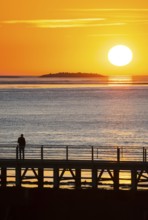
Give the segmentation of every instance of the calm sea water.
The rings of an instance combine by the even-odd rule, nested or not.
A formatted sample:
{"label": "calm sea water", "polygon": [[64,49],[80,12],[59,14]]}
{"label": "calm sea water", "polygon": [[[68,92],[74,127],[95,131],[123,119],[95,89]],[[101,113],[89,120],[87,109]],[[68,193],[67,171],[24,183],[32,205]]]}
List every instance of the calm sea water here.
{"label": "calm sea water", "polygon": [[56,84],[55,80],[53,84],[47,84],[43,85],[38,82],[33,84],[13,82],[13,84],[4,82],[0,86],[0,144],[4,143],[9,144],[16,144],[18,136],[23,133],[28,144],[49,145],[74,145],[115,146],[119,145],[130,146],[147,146],[148,142],[148,104],[147,100],[148,92],[148,86],[132,85],[108,85],[82,84],[69,84],[69,82],[64,82],[61,84]]}

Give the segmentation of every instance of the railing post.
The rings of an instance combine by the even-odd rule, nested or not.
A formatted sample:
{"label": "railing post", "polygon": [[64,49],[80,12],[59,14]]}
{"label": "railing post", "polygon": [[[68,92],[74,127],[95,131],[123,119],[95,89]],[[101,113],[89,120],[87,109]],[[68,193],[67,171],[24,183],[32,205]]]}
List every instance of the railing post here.
{"label": "railing post", "polygon": [[145,147],[143,147],[143,162],[145,162]]}
{"label": "railing post", "polygon": [[66,146],[66,160],[68,160],[68,155],[69,157],[68,152],[68,146]]}
{"label": "railing post", "polygon": [[18,149],[18,145],[16,148],[16,160],[18,160],[18,156],[19,152]]}
{"label": "railing post", "polygon": [[93,162],[94,158],[94,147],[92,146],[91,148],[92,152],[91,157]]}
{"label": "railing post", "polygon": [[44,156],[43,153],[43,144],[41,147],[41,159],[42,161]]}
{"label": "railing post", "polygon": [[97,149],[97,160],[98,158],[98,147]]}
{"label": "railing post", "polygon": [[147,149],[145,147],[145,163],[147,160]]}
{"label": "railing post", "polygon": [[120,162],[120,149],[121,148],[117,147],[117,162]]}

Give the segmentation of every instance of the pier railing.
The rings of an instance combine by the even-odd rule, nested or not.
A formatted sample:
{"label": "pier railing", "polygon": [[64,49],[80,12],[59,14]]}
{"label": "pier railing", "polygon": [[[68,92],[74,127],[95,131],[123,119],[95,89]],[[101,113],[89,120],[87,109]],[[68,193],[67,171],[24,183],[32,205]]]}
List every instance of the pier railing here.
{"label": "pier railing", "polygon": [[[25,147],[25,159],[48,160],[80,160],[101,161],[115,161],[119,162],[124,161],[133,161],[146,162],[147,160],[147,147],[123,146],[118,147],[114,146],[57,146],[45,145],[39,146],[29,145]],[[10,145],[0,145],[0,159],[19,159],[20,156],[18,147]]]}

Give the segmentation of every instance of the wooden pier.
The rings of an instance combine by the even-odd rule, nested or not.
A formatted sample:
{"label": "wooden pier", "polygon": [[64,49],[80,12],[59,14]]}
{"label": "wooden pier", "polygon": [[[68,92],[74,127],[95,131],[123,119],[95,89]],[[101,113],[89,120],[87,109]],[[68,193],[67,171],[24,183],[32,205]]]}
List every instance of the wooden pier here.
{"label": "wooden pier", "polygon": [[[46,187],[53,188],[74,188],[78,189],[82,188],[105,189],[105,188],[118,191],[123,189],[134,190],[134,191],[139,189],[148,190],[148,173],[147,150],[146,148],[123,148],[109,147],[104,148],[98,147],[79,148],[76,156],[74,147],[48,147],[45,150],[42,145],[40,148],[36,149],[29,148],[25,150],[25,159],[19,159],[19,150],[18,148],[11,150],[11,156],[9,156],[10,148],[3,148],[2,154],[0,151],[0,188],[13,187],[34,187],[42,188]],[[38,153],[38,156],[33,154],[33,150]]]}

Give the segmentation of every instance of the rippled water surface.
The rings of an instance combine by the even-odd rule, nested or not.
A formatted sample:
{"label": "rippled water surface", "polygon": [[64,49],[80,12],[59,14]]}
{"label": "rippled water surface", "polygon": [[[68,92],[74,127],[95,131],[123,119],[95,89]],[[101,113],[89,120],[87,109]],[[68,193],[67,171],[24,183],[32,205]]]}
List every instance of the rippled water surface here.
{"label": "rippled water surface", "polygon": [[144,146],[148,144],[148,104],[147,100],[148,92],[148,86],[132,85],[113,86],[109,85],[82,85],[84,86],[74,84],[70,86],[69,84],[55,85],[37,86],[25,86],[10,85],[6,86],[2,85],[0,88],[0,143],[16,144],[16,142],[18,137],[22,132],[25,136],[28,144],[69,145],[83,145],[106,146],[115,145]]}

